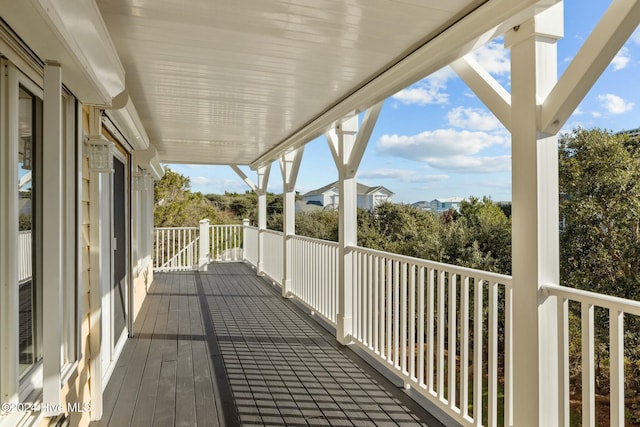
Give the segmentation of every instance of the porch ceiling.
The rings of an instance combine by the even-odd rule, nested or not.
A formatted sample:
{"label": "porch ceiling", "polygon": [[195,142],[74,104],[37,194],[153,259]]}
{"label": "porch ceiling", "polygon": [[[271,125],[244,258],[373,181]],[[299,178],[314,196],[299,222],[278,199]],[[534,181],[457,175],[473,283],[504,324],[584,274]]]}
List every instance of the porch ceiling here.
{"label": "porch ceiling", "polygon": [[275,1],[253,0],[97,0],[98,5],[125,69],[128,90],[150,138],[164,162],[222,164],[258,164],[272,160],[289,147],[299,145],[324,132],[332,122],[350,112],[364,109],[456,59],[502,30],[499,26],[514,25],[557,0],[397,0],[279,0]]}

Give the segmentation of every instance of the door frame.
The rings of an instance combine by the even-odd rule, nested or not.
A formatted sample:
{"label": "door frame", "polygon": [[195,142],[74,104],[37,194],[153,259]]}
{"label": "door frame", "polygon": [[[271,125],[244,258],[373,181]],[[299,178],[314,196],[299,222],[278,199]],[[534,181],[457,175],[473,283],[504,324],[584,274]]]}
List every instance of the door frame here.
{"label": "door frame", "polygon": [[128,167],[130,159],[115,147],[112,151],[112,156],[123,164],[124,181],[125,241],[115,243],[124,247],[125,275],[123,282],[127,285],[124,293],[125,301],[124,305],[125,315],[125,322],[123,332],[117,333],[114,329],[114,318],[115,296],[112,291],[115,272],[115,256],[114,251],[115,229],[113,210],[115,205],[114,198],[114,173],[108,174],[108,189],[104,190],[109,201],[102,212],[108,213],[108,237],[102,241],[104,253],[109,255],[107,261],[109,266],[108,273],[102,276],[109,279],[101,281],[101,304],[102,322],[101,335],[102,343],[107,345],[101,346],[100,356],[102,371],[102,390],[104,391],[112,374],[123,347],[129,334],[129,326],[131,289],[129,269],[129,246],[130,240],[129,219],[130,189]]}

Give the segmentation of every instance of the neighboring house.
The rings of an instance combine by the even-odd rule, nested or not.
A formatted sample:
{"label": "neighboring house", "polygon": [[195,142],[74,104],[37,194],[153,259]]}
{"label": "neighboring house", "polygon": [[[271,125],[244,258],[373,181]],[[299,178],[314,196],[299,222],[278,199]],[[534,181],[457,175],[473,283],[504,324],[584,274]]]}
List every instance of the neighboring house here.
{"label": "neighboring house", "polygon": [[419,201],[412,204],[410,205],[413,207],[420,210],[429,211],[431,210],[431,202],[425,201]]}
{"label": "neighboring house", "polygon": [[625,130],[618,132],[618,134],[625,134],[629,136],[630,138],[635,139],[639,139],[640,137],[640,128],[635,128],[637,129]]}
{"label": "neighboring house", "polygon": [[[370,210],[379,205],[385,202],[391,202],[394,193],[382,186],[378,186],[370,187],[363,184],[357,184],[357,207],[363,209]],[[306,204],[320,206],[326,209],[337,209],[339,202],[339,195],[338,182],[335,182],[307,193],[302,196],[302,201]]]}
{"label": "neighboring house", "polygon": [[461,204],[465,199],[461,197],[453,197],[449,198],[435,199],[430,202],[430,210],[433,212],[440,213],[445,212],[451,209],[458,211]]}

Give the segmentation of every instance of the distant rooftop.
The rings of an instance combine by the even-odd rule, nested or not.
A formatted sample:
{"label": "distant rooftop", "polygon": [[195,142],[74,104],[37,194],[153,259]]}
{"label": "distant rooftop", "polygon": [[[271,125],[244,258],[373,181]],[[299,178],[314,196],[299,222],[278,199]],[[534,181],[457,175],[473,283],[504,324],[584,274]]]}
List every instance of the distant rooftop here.
{"label": "distant rooftop", "polygon": [[[374,186],[370,187],[360,183],[357,183],[357,195],[364,195],[374,193],[375,191],[382,190],[387,192],[391,195],[395,194],[384,186]],[[301,197],[307,197],[316,195],[320,195],[338,186],[338,181],[332,183],[306,193]]]}

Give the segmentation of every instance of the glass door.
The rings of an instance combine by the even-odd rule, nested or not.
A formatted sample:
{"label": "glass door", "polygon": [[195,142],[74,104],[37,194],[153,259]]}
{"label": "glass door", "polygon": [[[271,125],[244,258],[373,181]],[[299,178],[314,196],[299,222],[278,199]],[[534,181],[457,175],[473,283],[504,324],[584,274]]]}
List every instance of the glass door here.
{"label": "glass door", "polygon": [[41,311],[41,293],[39,271],[38,267],[40,260],[38,251],[39,247],[41,228],[39,198],[39,154],[42,137],[42,100],[20,85],[18,107],[18,138],[15,142],[18,146],[18,220],[19,245],[18,249],[19,271],[18,277],[19,301],[19,374],[22,378],[42,358],[40,340],[41,320],[38,315]]}
{"label": "glass door", "polygon": [[128,297],[127,274],[127,246],[126,223],[127,214],[126,211],[126,182],[125,165],[118,157],[114,156],[113,167],[114,165],[113,184],[113,234],[114,238],[113,257],[113,277],[111,293],[111,307],[113,330],[112,352],[115,352],[115,348],[127,325],[127,305]]}

